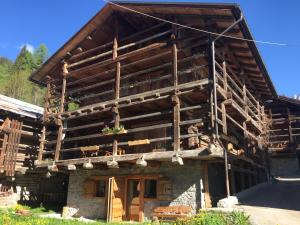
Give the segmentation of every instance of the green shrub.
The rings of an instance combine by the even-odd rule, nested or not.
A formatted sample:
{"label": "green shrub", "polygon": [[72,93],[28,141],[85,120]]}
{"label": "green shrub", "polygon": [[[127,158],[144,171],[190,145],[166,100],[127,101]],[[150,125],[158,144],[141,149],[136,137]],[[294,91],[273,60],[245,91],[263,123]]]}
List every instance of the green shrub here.
{"label": "green shrub", "polygon": [[178,225],[250,225],[249,218],[244,213],[235,211],[228,213],[208,211],[201,211],[196,215],[190,218],[184,219],[185,220],[180,220],[175,223]]}

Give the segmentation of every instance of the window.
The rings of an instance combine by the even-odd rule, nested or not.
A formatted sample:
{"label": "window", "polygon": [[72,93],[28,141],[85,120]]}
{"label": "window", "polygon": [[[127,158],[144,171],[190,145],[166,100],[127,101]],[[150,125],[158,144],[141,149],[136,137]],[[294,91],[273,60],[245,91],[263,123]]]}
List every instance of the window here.
{"label": "window", "polygon": [[157,180],[153,180],[147,179],[145,181],[145,190],[144,197],[147,198],[156,198],[157,196]]}
{"label": "window", "polygon": [[106,181],[104,180],[98,180],[96,183],[96,192],[95,197],[105,197],[106,195]]}

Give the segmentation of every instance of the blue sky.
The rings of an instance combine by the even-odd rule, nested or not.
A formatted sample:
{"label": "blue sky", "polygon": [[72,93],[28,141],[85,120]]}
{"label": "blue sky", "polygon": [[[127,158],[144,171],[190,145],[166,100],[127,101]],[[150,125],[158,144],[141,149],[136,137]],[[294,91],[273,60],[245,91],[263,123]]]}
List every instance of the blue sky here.
{"label": "blue sky", "polygon": [[[101,0],[53,0],[49,1],[41,0],[2,0],[0,7],[0,56],[5,56],[14,60],[21,46],[27,44],[29,49],[33,49],[41,43],[46,44],[51,55],[88,21],[91,17],[98,12],[105,3]],[[243,10],[251,31],[254,36],[257,40],[262,40],[295,44],[296,46],[281,47],[277,46],[258,44],[259,49],[265,62],[270,75],[278,93],[290,96],[300,92],[300,74],[299,70],[300,60],[299,54],[300,48],[299,28],[300,20],[300,1],[296,0],[283,1],[261,0],[228,0],[217,1],[203,0],[206,2],[234,2],[240,4]]]}

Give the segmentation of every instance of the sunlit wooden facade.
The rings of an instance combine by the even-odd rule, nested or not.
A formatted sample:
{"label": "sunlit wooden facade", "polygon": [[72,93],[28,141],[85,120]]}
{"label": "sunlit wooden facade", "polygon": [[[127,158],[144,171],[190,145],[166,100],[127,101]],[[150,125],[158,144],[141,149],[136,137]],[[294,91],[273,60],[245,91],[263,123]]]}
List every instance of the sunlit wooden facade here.
{"label": "sunlit wooden facade", "polygon": [[[266,179],[265,161],[268,142],[268,128],[270,124],[264,105],[266,100],[276,98],[276,93],[255,44],[241,39],[253,39],[244,18],[225,34],[237,38],[225,38],[199,31],[204,30],[217,33],[221,33],[241,18],[241,12],[238,6],[233,4],[151,3],[123,3],[108,4],[94,17],[35,73],[31,76],[31,80],[45,85],[47,89],[42,135],[38,159],[36,163],[36,167],[48,167],[51,172],[66,170],[77,172],[84,169],[103,170],[108,183],[108,205],[106,217],[110,220],[130,219],[143,221],[145,210],[145,201],[144,196],[147,174],[140,172],[136,174],[126,174],[127,178],[120,178],[126,169],[138,167],[149,168],[168,163],[178,166],[201,164],[203,168],[198,180],[203,179],[205,192],[204,198],[207,207],[221,197],[242,190]],[[117,186],[122,190],[127,190],[128,179],[138,179],[139,195],[136,214],[130,212],[133,206],[129,204],[122,191],[114,195],[120,202],[116,206],[112,187]],[[208,167],[212,164],[220,165],[224,185],[228,187],[219,194],[209,190],[210,174]],[[198,29],[198,30],[176,25],[133,12],[133,10]],[[150,175],[159,180],[165,176],[159,171]],[[94,176],[94,180],[99,180],[101,176]]]}

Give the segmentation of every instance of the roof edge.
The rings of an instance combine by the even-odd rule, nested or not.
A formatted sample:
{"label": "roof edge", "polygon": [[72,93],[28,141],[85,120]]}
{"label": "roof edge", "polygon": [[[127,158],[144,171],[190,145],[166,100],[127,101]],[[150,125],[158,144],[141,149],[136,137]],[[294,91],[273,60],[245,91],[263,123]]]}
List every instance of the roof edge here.
{"label": "roof edge", "polygon": [[[269,74],[266,68],[266,66],[264,62],[257,46],[255,42],[247,42],[249,43],[249,47],[254,55],[255,58],[258,59],[258,63],[260,67],[260,68],[263,72],[264,77],[266,78],[266,82],[268,83],[273,95],[274,95],[274,98],[277,98],[278,96],[277,92]],[[253,40],[254,40],[253,36],[246,21],[245,16],[241,22],[240,21],[241,26],[240,26],[242,31],[246,37],[247,38]],[[235,15],[236,20],[239,19],[242,12],[241,7],[238,5],[237,4],[233,11],[234,17]]]}

